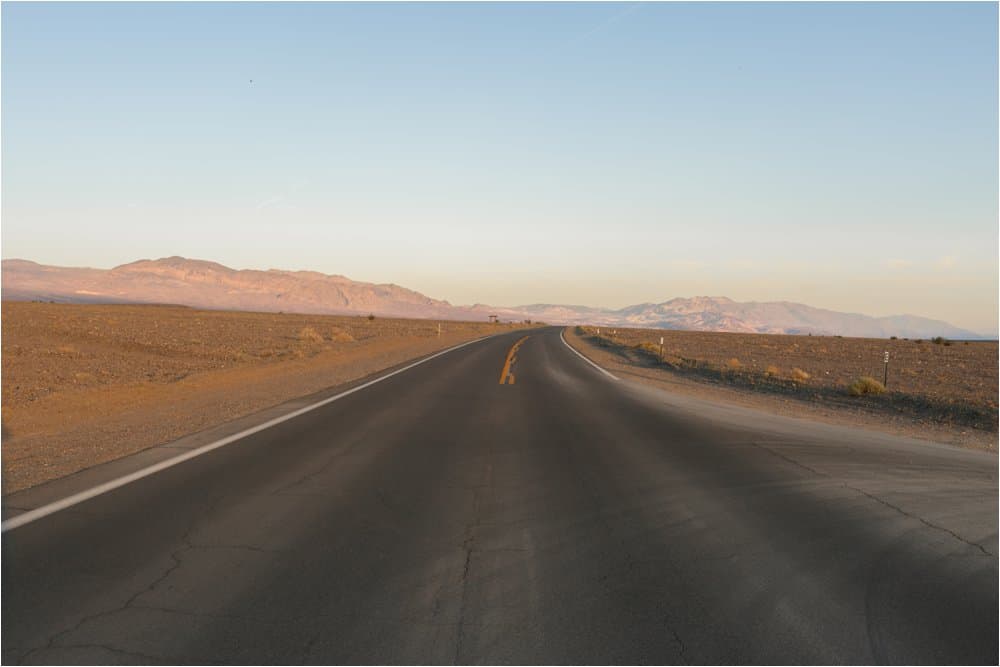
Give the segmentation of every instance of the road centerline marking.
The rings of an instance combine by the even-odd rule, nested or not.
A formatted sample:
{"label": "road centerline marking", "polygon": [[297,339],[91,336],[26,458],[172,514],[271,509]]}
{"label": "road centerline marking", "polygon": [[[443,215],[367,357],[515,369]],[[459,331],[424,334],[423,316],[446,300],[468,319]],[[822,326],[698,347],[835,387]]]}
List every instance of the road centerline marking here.
{"label": "road centerline marking", "polygon": [[516,360],[516,354],[518,349],[521,345],[530,336],[524,336],[516,342],[513,345],[507,355],[499,380],[499,384],[514,384],[514,376],[511,372],[512,365]]}

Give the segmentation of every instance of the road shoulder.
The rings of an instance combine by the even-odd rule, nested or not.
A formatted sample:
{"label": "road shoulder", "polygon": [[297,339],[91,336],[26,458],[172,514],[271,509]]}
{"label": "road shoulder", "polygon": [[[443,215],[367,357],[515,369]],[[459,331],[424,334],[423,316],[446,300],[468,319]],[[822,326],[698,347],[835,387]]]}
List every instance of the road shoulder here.
{"label": "road shoulder", "polygon": [[566,327],[563,337],[572,348],[600,367],[614,374],[622,380],[712,402],[736,405],[787,417],[809,420],[837,426],[849,426],[886,434],[918,439],[970,449],[997,452],[997,434],[926,422],[919,422],[902,415],[879,415],[829,406],[794,397],[757,392],[747,388],[729,386],[709,381],[680,376],[666,368],[643,367],[630,363],[619,355],[591,343],[577,334],[574,327]]}

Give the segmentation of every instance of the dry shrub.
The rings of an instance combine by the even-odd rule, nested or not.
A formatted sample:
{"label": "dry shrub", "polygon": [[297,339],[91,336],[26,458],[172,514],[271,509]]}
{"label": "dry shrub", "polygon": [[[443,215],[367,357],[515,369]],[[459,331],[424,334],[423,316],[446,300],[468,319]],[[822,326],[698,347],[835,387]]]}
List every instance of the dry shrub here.
{"label": "dry shrub", "polygon": [[811,377],[810,374],[799,368],[796,367],[791,370],[790,377],[797,381],[803,381],[807,380]]}
{"label": "dry shrub", "polygon": [[765,375],[771,377],[775,377],[780,375],[780,370],[777,366],[769,365],[765,371]]}
{"label": "dry shrub", "polygon": [[330,341],[337,343],[345,343],[354,342],[355,338],[348,332],[338,327],[332,327],[330,335]]}
{"label": "dry shrub", "polygon": [[736,357],[729,359],[726,363],[726,367],[730,370],[738,370],[742,368],[742,364]]}
{"label": "dry shrub", "polygon": [[659,345],[653,343],[647,342],[643,342],[636,345],[635,344],[635,348],[644,351],[653,355],[658,356],[660,351]]}
{"label": "dry shrub", "polygon": [[56,349],[57,352],[63,354],[72,354],[76,353],[76,349],[73,345],[67,344],[59,345]]}
{"label": "dry shrub", "polygon": [[305,327],[299,331],[298,337],[301,342],[310,343],[322,343],[324,340],[321,334],[319,334],[313,327]]}
{"label": "dry shrub", "polygon": [[848,388],[849,393],[854,396],[871,395],[883,394],[886,390],[883,384],[875,379],[867,376],[863,376],[852,383]]}

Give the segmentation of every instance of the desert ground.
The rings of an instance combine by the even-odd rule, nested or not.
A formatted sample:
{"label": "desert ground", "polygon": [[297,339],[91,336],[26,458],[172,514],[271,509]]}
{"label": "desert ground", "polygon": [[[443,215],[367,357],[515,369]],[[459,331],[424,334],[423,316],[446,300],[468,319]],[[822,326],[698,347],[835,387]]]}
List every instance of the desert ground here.
{"label": "desert ground", "polygon": [[174,306],[94,305],[6,302],[2,304],[2,364],[3,490],[5,494],[135,452],[372,373],[464,341],[507,330],[516,325],[443,321],[438,321],[199,310]]}
{"label": "desert ground", "polygon": [[[704,393],[780,412],[837,422],[849,422],[891,432],[979,448],[996,449],[998,416],[998,342],[977,342],[855,338],[820,336],[693,332],[671,330],[577,327],[568,338],[590,357],[613,370],[653,384],[667,384],[671,390]],[[884,381],[884,353],[889,352],[888,380],[884,394],[852,395],[849,386],[865,376]],[[660,337],[664,340],[660,358]]]}

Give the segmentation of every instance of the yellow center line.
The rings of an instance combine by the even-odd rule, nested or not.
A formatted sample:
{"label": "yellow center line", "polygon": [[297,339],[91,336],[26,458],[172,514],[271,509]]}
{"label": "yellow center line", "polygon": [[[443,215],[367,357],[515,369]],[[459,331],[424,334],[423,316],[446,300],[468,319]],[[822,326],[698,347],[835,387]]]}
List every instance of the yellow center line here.
{"label": "yellow center line", "polygon": [[508,354],[499,379],[499,384],[514,384],[515,381],[513,373],[510,372],[512,364],[516,361],[516,353],[519,347],[529,336],[524,336],[513,345]]}

